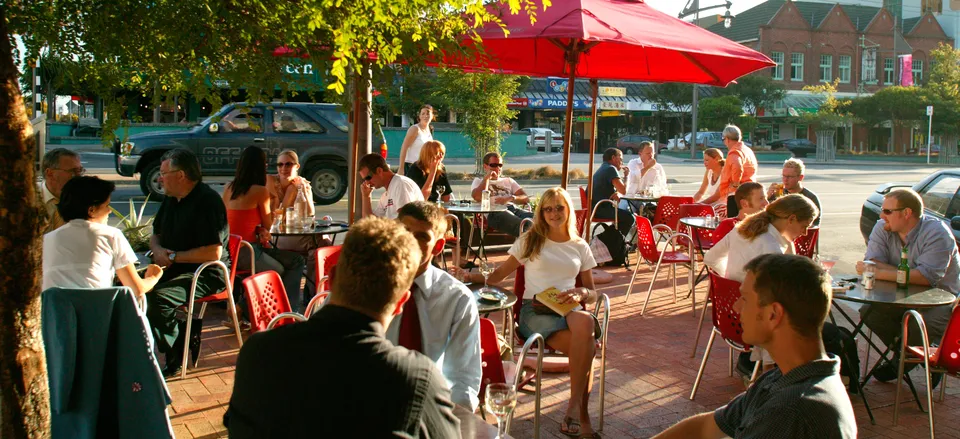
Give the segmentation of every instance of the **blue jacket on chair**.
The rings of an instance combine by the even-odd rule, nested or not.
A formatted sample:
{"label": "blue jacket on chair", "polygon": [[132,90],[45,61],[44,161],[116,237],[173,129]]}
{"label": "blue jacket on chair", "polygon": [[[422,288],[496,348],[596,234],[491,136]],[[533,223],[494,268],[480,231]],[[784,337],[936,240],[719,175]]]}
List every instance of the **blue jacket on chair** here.
{"label": "blue jacket on chair", "polygon": [[136,304],[135,296],[128,287],[101,289],[72,289],[50,288],[42,293],[42,329],[47,361],[50,390],[52,437],[76,439],[97,438],[130,438],[145,439],[174,437],[166,408],[171,399],[154,353],[153,342],[146,317]]}

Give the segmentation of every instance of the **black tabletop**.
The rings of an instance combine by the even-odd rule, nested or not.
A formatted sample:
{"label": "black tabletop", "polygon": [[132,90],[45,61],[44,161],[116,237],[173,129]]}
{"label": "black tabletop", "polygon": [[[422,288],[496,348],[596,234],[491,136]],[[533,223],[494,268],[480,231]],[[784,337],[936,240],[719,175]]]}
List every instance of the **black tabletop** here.
{"label": "black tabletop", "polygon": [[476,203],[468,205],[463,205],[452,203],[454,204],[444,204],[444,207],[450,212],[474,214],[482,214],[498,212],[503,212],[507,210],[506,205],[496,204],[492,203],[489,209],[482,209],[480,204]]}
{"label": "black tabletop", "polygon": [[895,282],[879,280],[875,281],[874,289],[868,290],[863,289],[861,277],[856,275],[833,274],[834,285],[841,283],[853,287],[842,292],[834,291],[833,298],[835,299],[868,304],[881,304],[911,309],[927,308],[951,304],[957,299],[955,295],[939,288],[927,286],[910,285],[905,289],[898,289]]}
{"label": "black tabletop", "polygon": [[506,309],[510,308],[517,302],[517,296],[510,291],[499,287],[495,285],[488,285],[488,288],[502,295],[505,298],[499,302],[485,299],[479,296],[479,290],[484,287],[482,283],[472,283],[467,285],[473,293],[477,304],[479,313],[484,314]]}
{"label": "black tabletop", "polygon": [[276,237],[281,236],[299,236],[322,235],[334,235],[346,232],[349,230],[349,225],[341,223],[336,223],[325,226],[317,226],[312,229],[305,229],[299,228],[288,232],[285,226],[281,225],[277,231],[271,231],[271,235]]}
{"label": "black tabletop", "polygon": [[718,223],[707,222],[709,218],[703,217],[686,217],[680,219],[680,223],[681,223],[690,227],[703,229],[714,230],[718,227]]}

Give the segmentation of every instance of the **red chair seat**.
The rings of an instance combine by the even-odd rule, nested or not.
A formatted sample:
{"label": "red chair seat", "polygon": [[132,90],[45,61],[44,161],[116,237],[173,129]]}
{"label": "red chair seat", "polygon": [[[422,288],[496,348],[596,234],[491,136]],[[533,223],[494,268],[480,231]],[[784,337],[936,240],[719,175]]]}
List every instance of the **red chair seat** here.
{"label": "red chair seat", "polygon": [[688,253],[683,251],[664,251],[662,261],[664,263],[690,263],[690,258]]}
{"label": "red chair seat", "polygon": [[[909,356],[921,359],[923,358],[923,346],[909,346],[906,350]],[[935,363],[938,356],[939,351],[939,347],[931,346],[929,349],[930,355],[928,359],[931,363]]]}

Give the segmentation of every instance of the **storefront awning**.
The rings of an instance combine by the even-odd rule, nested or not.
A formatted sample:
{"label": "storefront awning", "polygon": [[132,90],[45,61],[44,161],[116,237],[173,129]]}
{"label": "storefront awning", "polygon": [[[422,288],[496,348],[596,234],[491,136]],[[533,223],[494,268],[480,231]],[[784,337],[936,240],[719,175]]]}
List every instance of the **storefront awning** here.
{"label": "storefront awning", "polygon": [[[535,92],[521,92],[515,97],[513,102],[510,106],[515,109],[565,109],[567,105],[567,95],[563,94]],[[655,111],[653,104],[635,96],[616,97],[600,96],[598,100],[598,110],[643,111]],[[592,99],[590,95],[574,94],[573,110],[592,110]]]}
{"label": "storefront awning", "polygon": [[795,117],[802,113],[816,113],[825,100],[823,96],[808,94],[788,94],[784,99],[774,105],[773,108],[763,110],[758,116],[761,117]]}

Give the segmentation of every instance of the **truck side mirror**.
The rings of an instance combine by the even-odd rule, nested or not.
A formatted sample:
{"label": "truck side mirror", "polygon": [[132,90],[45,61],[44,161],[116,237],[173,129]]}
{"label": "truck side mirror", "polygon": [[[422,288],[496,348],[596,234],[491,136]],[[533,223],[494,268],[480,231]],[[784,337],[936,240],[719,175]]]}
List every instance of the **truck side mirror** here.
{"label": "truck side mirror", "polygon": [[960,216],[954,216],[951,220],[951,228],[955,230],[960,230]]}
{"label": "truck side mirror", "polygon": [[214,134],[218,132],[219,131],[219,127],[218,123],[214,123],[216,122],[212,123],[208,126],[208,132],[212,134]]}

